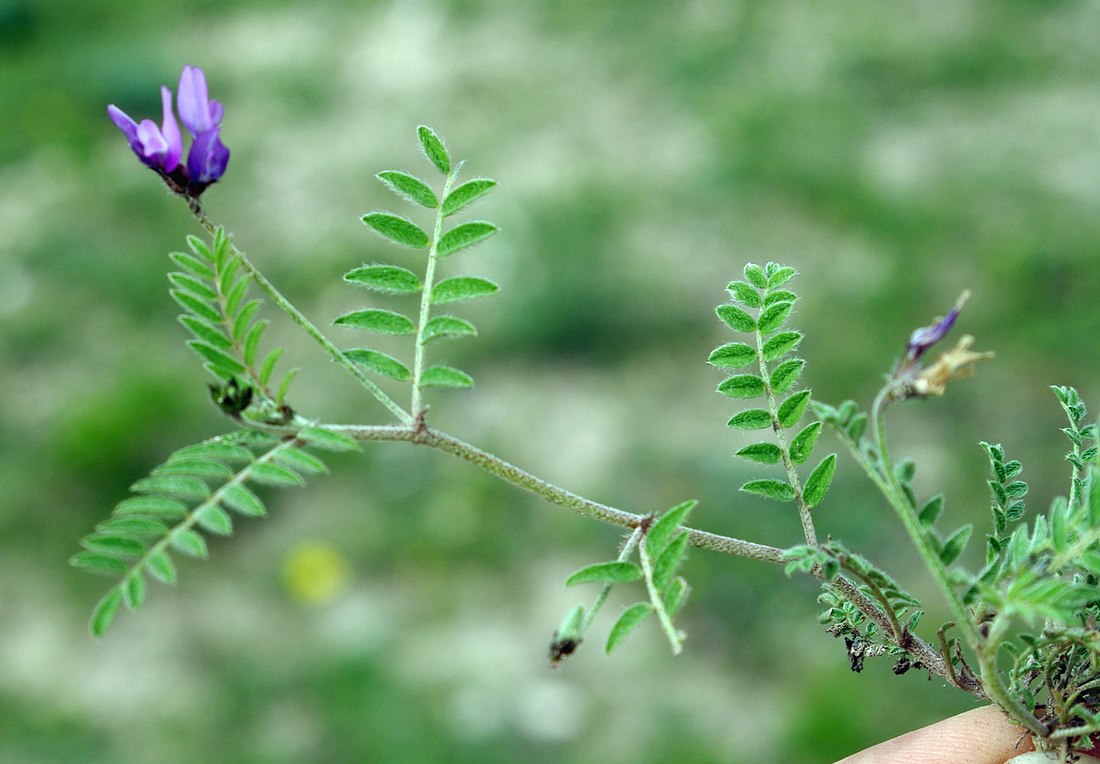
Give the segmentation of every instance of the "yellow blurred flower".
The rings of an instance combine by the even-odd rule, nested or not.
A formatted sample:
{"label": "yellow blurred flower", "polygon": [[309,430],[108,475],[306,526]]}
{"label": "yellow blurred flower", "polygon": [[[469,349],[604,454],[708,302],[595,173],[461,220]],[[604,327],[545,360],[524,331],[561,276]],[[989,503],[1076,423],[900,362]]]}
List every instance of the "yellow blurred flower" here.
{"label": "yellow blurred flower", "polygon": [[311,603],[318,603],[328,601],[338,595],[345,589],[349,575],[349,564],[341,552],[326,542],[311,541],[301,543],[290,551],[285,558],[283,568],[283,581],[288,594],[296,600]]}

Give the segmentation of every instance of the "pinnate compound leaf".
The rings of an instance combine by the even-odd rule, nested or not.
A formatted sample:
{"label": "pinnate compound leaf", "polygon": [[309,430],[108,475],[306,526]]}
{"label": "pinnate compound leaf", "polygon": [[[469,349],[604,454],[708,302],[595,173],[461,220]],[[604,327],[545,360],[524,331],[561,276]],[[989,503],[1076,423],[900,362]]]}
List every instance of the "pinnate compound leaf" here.
{"label": "pinnate compound leaf", "polygon": [[220,507],[214,504],[208,504],[195,512],[195,517],[198,524],[205,529],[213,533],[224,536],[228,536],[232,534],[232,521],[229,515]]}
{"label": "pinnate compound leaf", "polygon": [[780,364],[773,370],[770,378],[770,382],[773,392],[777,394],[785,393],[793,386],[799,377],[805,365],[805,361],[797,358],[785,361]]}
{"label": "pinnate compound leaf", "polygon": [[729,283],[727,288],[734,300],[749,308],[759,308],[762,304],[762,299],[756,288],[746,282],[740,281],[734,281]]}
{"label": "pinnate compound leaf", "polygon": [[753,263],[749,263],[744,266],[743,274],[748,282],[759,289],[765,289],[767,286],[767,279],[763,270],[759,265]]}
{"label": "pinnate compound leaf", "polygon": [[208,550],[207,545],[202,536],[193,530],[186,528],[178,528],[172,532],[170,542],[172,547],[190,556],[202,559],[208,558]]}
{"label": "pinnate compound leaf", "polygon": [[717,391],[725,395],[736,398],[753,398],[763,395],[765,391],[764,381],[759,376],[748,374],[730,376],[717,387]]}
{"label": "pinnate compound leaf", "polygon": [[745,311],[733,305],[725,304],[717,306],[716,311],[719,318],[730,327],[741,332],[752,332],[756,327],[756,320]]}
{"label": "pinnate compound leaf", "polygon": [[627,608],[619,617],[613,626],[609,634],[605,649],[606,654],[610,654],[625,638],[653,612],[653,607],[648,603],[639,602]]}
{"label": "pinnate compound leaf", "polygon": [[806,504],[810,508],[816,507],[823,499],[831,483],[836,468],[836,454],[832,453],[824,458],[811,473],[807,479],[803,492],[803,498]]}
{"label": "pinnate compound leaf", "polygon": [[777,413],[779,422],[782,427],[787,428],[794,426],[801,418],[809,404],[811,397],[811,390],[804,390],[790,396],[780,405]]}
{"label": "pinnate compound leaf", "polygon": [[376,177],[393,191],[400,196],[430,209],[436,209],[438,201],[434,192],[425,182],[407,173],[393,170],[379,172]]}
{"label": "pinnate compound leaf", "polygon": [[667,510],[655,520],[646,533],[645,542],[647,551],[651,558],[656,558],[663,550],[697,504],[696,500],[690,500],[681,503]]}
{"label": "pinnate compound leaf", "polygon": [[438,257],[444,257],[462,249],[469,247],[482,241],[497,232],[498,228],[490,222],[478,220],[463,223],[446,232],[440,239],[437,246],[437,253]]}
{"label": "pinnate compound leaf", "polygon": [[420,380],[420,387],[435,386],[461,388],[468,388],[473,387],[473,379],[466,373],[452,367],[441,365],[437,365],[428,368],[423,373]]}
{"label": "pinnate compound leaf", "polygon": [[764,309],[761,313],[758,320],[758,325],[760,333],[764,335],[768,335],[780,328],[789,316],[793,304],[789,302],[776,302]]}
{"label": "pinnate compound leaf", "polygon": [[431,303],[437,304],[470,299],[491,295],[499,290],[499,286],[490,280],[478,277],[461,276],[442,280],[433,287],[431,295]]}
{"label": "pinnate compound leaf", "polygon": [[266,510],[261,500],[248,488],[239,484],[234,484],[226,488],[222,494],[222,503],[229,508],[242,514],[254,517],[266,517]]}
{"label": "pinnate compound leaf", "polygon": [[454,188],[444,199],[442,210],[444,216],[449,216],[456,213],[488,192],[496,186],[496,181],[486,178],[477,178],[468,181]]}
{"label": "pinnate compound leaf", "polygon": [[764,344],[762,354],[765,361],[769,362],[777,360],[795,349],[800,343],[803,337],[801,333],[797,331],[785,331],[774,335]]}
{"label": "pinnate compound leaf", "polygon": [[959,528],[950,535],[944,542],[942,550],[940,552],[940,561],[946,566],[954,562],[964,550],[970,538],[974,526],[968,524]]}
{"label": "pinnate compound leaf", "polygon": [[796,464],[802,464],[808,458],[812,451],[823,426],[822,422],[816,421],[809,424],[799,432],[791,442],[789,453],[792,461]]}
{"label": "pinnate compound leaf", "polygon": [[738,450],[735,455],[757,463],[766,464],[776,464],[780,461],[782,454],[781,450],[777,445],[772,443],[761,442],[748,445]]}
{"label": "pinnate compound leaf", "polygon": [[708,363],[719,368],[730,368],[734,369],[741,368],[753,362],[756,358],[756,350],[744,342],[734,342],[725,344],[713,350],[708,359]]}
{"label": "pinnate compound leaf", "polygon": [[324,450],[335,452],[342,452],[359,450],[359,443],[348,436],[320,427],[307,427],[299,431],[298,438],[305,442],[309,445]]}
{"label": "pinnate compound leaf", "polygon": [[441,174],[446,175],[451,172],[451,161],[448,153],[441,139],[429,127],[422,125],[417,128],[418,139],[425,155]]}
{"label": "pinnate compound leaf", "polygon": [[169,556],[165,552],[157,551],[148,555],[145,560],[146,569],[158,580],[163,583],[174,586],[177,580],[177,575],[175,567]]}
{"label": "pinnate compound leaf", "polygon": [[566,581],[567,586],[585,583],[599,583],[610,584],[630,582],[640,580],[643,576],[642,570],[635,563],[624,561],[614,561],[592,564],[577,570],[568,577]]}
{"label": "pinnate compound leaf", "polygon": [[97,638],[102,636],[112,623],[122,601],[123,594],[120,587],[116,587],[109,590],[97,604],[90,619],[89,628],[92,636]]}
{"label": "pinnate compound leaf", "polygon": [[358,268],[348,272],[344,277],[344,281],[363,286],[376,292],[387,294],[409,294],[421,291],[422,285],[419,277],[411,271],[401,267],[390,265],[372,265]]}
{"label": "pinnate compound leaf", "polygon": [[732,428],[748,430],[755,429],[762,429],[771,426],[773,421],[770,412],[764,409],[755,408],[742,411],[735,415],[728,421],[727,425]]}
{"label": "pinnate compound leaf", "polygon": [[294,471],[284,466],[270,462],[260,462],[253,465],[249,472],[249,478],[259,484],[277,486],[305,486],[305,480]]}
{"label": "pinnate compound leaf", "polygon": [[332,323],[336,325],[365,329],[377,333],[400,335],[413,334],[417,329],[409,318],[399,313],[383,309],[373,308],[350,312],[339,317]]}
{"label": "pinnate compound leaf", "polygon": [[689,535],[688,531],[682,531],[673,538],[653,564],[652,579],[655,589],[660,592],[668,586],[680,565],[688,545]]}
{"label": "pinnate compound leaf", "polygon": [[403,217],[385,212],[372,212],[362,217],[362,221],[379,234],[384,237],[398,244],[412,248],[419,249],[427,247],[429,243],[429,237],[421,228],[411,221]]}
{"label": "pinnate compound leaf", "polygon": [[131,490],[136,493],[154,494],[204,499],[210,495],[209,486],[203,481],[197,478],[184,476],[156,476],[140,479],[131,486]]}
{"label": "pinnate compound leaf", "polygon": [[387,354],[376,350],[364,348],[357,348],[344,351],[344,355],[349,359],[358,364],[377,374],[400,381],[405,381],[411,379],[411,373],[407,367],[398,360]]}
{"label": "pinnate compound leaf", "polygon": [[438,316],[429,320],[424,326],[421,336],[421,343],[425,344],[433,339],[447,337],[476,336],[477,331],[473,324],[465,320],[452,316]]}
{"label": "pinnate compound leaf", "polygon": [[770,479],[748,481],[740,487],[741,491],[757,495],[778,501],[791,501],[794,497],[794,490],[789,484],[778,480]]}
{"label": "pinnate compound leaf", "polygon": [[70,565],[96,573],[113,576],[125,573],[129,567],[125,561],[117,557],[93,552],[82,551],[73,555],[69,560]]}

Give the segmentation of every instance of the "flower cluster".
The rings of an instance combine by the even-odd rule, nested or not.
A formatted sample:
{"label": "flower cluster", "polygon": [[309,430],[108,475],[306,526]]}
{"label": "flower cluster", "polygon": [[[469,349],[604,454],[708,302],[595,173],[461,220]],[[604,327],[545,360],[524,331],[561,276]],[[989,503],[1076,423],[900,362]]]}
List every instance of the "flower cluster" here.
{"label": "flower cluster", "polygon": [[108,105],[108,115],[127,138],[133,151],[144,164],[160,174],[174,191],[195,200],[211,184],[217,181],[225,172],[230,152],[219,139],[223,108],[219,101],[209,99],[204,73],[199,67],[185,66],[179,80],[177,104],[180,119],[193,137],[185,164],[181,161],[183,154],[182,137],[172,106],[172,91],[164,85],[161,89],[163,120],[159,127],[149,118],[137,123],[114,104]]}

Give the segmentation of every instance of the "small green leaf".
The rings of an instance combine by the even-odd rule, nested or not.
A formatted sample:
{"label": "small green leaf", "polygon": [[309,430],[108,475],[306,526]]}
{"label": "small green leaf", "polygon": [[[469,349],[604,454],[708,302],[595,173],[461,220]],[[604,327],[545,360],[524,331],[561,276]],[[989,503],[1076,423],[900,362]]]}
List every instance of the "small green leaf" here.
{"label": "small green leaf", "polygon": [[816,421],[809,424],[799,432],[791,442],[789,453],[792,461],[796,464],[802,464],[808,458],[812,451],[823,426],[821,421]]}
{"label": "small green leaf", "polygon": [[779,329],[789,316],[793,304],[789,302],[777,302],[772,304],[763,310],[760,315],[758,321],[759,330],[761,334],[767,335]]}
{"label": "small green leaf", "polygon": [[97,604],[92,615],[89,626],[92,636],[97,638],[102,636],[112,623],[121,603],[123,594],[119,587],[114,587]]}
{"label": "small green leaf", "polygon": [[325,450],[336,452],[354,451],[359,449],[358,442],[347,436],[321,427],[306,427],[299,432],[298,437],[309,445]]}
{"label": "small green leaf", "polygon": [[451,172],[451,164],[449,155],[442,141],[429,127],[422,125],[417,128],[418,139],[425,155],[441,174],[446,175]]}
{"label": "small green leaf", "polygon": [[276,393],[276,402],[281,404],[286,398],[289,387],[294,378],[296,377],[300,370],[299,368],[293,368],[285,374],[278,387]]}
{"label": "small green leaf", "polygon": [[202,459],[178,459],[172,458],[167,462],[155,468],[151,474],[156,475],[184,475],[222,479],[231,477],[233,473],[231,469],[221,462]]}
{"label": "small green leaf", "polygon": [[759,308],[762,304],[762,300],[760,295],[756,288],[746,282],[740,281],[734,281],[729,283],[727,288],[734,300],[750,308]]}
{"label": "small green leaf", "polygon": [[328,468],[319,458],[301,449],[292,447],[284,447],[275,452],[273,456],[274,461],[301,472],[312,474],[328,474]]}
{"label": "small green leaf", "polygon": [[655,520],[646,533],[646,549],[651,558],[656,558],[663,550],[686,519],[688,515],[697,504],[696,500],[690,500],[681,503],[667,510]]}
{"label": "small green leaf", "polygon": [[393,191],[400,196],[430,209],[436,209],[438,202],[436,196],[430,187],[423,181],[416,177],[400,171],[389,170],[378,173],[376,177]]}
{"label": "small green leaf", "polygon": [[763,409],[755,408],[757,409],[747,409],[735,415],[728,421],[727,425],[732,428],[748,430],[755,429],[761,429],[772,426],[773,421],[770,412]]}
{"label": "small green leaf", "polygon": [[797,273],[795,269],[791,267],[781,267],[772,274],[768,279],[768,288],[773,289],[782,285],[791,280]]}
{"label": "small green leaf", "polygon": [[207,262],[214,262],[214,257],[210,250],[202,239],[192,233],[186,236],[187,243],[194,253]]}
{"label": "small green leaf", "polygon": [[689,591],[688,585],[685,579],[681,577],[677,577],[672,580],[664,597],[664,608],[671,619],[683,604]]}
{"label": "small green leaf", "polygon": [[780,460],[782,456],[782,452],[778,446],[772,443],[766,443],[762,442],[748,445],[738,450],[735,455],[757,463],[768,464],[777,464]]}
{"label": "small green leaf", "polygon": [[935,524],[942,512],[944,505],[944,498],[943,494],[936,494],[927,501],[920,511],[918,520],[923,528],[932,528]]}
{"label": "small green leaf", "polygon": [[199,339],[211,345],[224,349],[232,348],[232,342],[220,329],[213,326],[209,323],[191,314],[181,314],[177,320]]}
{"label": "small green leaf", "polygon": [[87,536],[80,541],[83,546],[92,551],[127,556],[139,556],[145,552],[145,545],[133,538],[111,534],[96,533]]}
{"label": "small green leaf", "polygon": [[345,274],[344,280],[350,283],[360,285],[377,292],[387,294],[407,294],[419,292],[422,287],[419,277],[411,271],[401,267],[389,265],[373,265],[357,268]]}
{"label": "small green leaf", "polygon": [[208,550],[207,545],[202,536],[193,530],[186,528],[179,528],[172,532],[170,542],[172,547],[190,556],[202,559],[208,558]]}
{"label": "small green leaf", "polygon": [[439,365],[430,367],[423,372],[420,381],[420,387],[435,386],[465,388],[473,387],[473,379],[464,372],[448,366]]}
{"label": "small green leaf", "polygon": [[179,252],[173,252],[168,255],[176,264],[197,276],[204,279],[213,280],[215,273],[206,263],[190,254]]}
{"label": "small green leaf", "polygon": [[226,293],[224,305],[224,311],[227,316],[233,316],[236,312],[247,292],[250,278],[247,274],[240,277]]}
{"label": "small green leaf", "polygon": [[434,339],[444,337],[476,336],[477,330],[469,321],[451,316],[438,316],[430,320],[424,325],[421,336],[421,344],[425,344]]}
{"label": "small green leaf", "polygon": [[784,393],[792,387],[799,377],[805,365],[805,361],[801,359],[791,359],[780,364],[773,370],[770,379],[771,387],[774,393],[779,394]]}
{"label": "small green leaf", "polygon": [[284,348],[280,347],[276,347],[269,352],[261,363],[260,368],[258,373],[259,381],[262,385],[267,385],[276,364],[284,352]]}
{"label": "small green leaf", "polygon": [[258,462],[252,466],[249,472],[249,478],[259,484],[277,486],[304,486],[305,482],[303,478],[292,470],[281,465],[269,462]]}
{"label": "small green leaf", "polygon": [[141,517],[113,517],[98,524],[96,529],[103,533],[112,533],[136,536],[159,536],[168,533],[168,526],[157,520]]}
{"label": "small green leaf", "polygon": [[159,551],[150,554],[145,560],[146,569],[158,580],[169,585],[174,585],[177,580],[177,575],[175,567],[169,556],[165,552]]}
{"label": "small green leaf", "polygon": [[137,493],[159,494],[189,498],[207,498],[210,494],[210,490],[206,483],[197,478],[182,476],[158,476],[145,478],[137,481],[131,486],[131,490]]}
{"label": "small green leaf", "polygon": [[765,391],[764,381],[759,376],[748,374],[730,376],[717,387],[717,391],[725,395],[736,398],[753,398],[763,395]]}
{"label": "small green leaf", "polygon": [[234,443],[216,442],[207,442],[184,447],[177,450],[169,457],[169,461],[188,459],[204,459],[228,462],[251,462],[254,457],[253,453],[245,447]]}
{"label": "small green leaf", "polygon": [[476,277],[463,276],[443,280],[436,284],[431,293],[431,303],[440,304],[455,301],[471,299],[490,295],[499,290],[499,285],[487,279]]}
{"label": "small green leaf", "polygon": [[220,270],[218,274],[218,288],[222,294],[228,293],[238,270],[240,266],[240,259],[235,257],[225,261],[219,266]]}
{"label": "small green leaf", "polygon": [[151,515],[168,518],[172,518],[186,514],[187,508],[185,504],[177,500],[162,496],[136,496],[122,500],[114,509],[115,515]]}
{"label": "small green leaf", "polygon": [[365,348],[355,348],[344,351],[344,355],[349,359],[358,364],[377,374],[401,381],[411,379],[411,373],[407,367],[395,358],[383,352]]}
{"label": "small green leaf", "polygon": [[219,312],[205,302],[184,291],[175,289],[170,291],[170,294],[175,301],[185,309],[197,316],[215,324],[221,323],[222,317]]}
{"label": "small green leaf", "polygon": [[668,545],[653,563],[652,580],[655,589],[660,592],[668,586],[680,565],[688,545],[689,535],[688,531],[681,531]]}
{"label": "small green leaf", "polygon": [[756,327],[756,321],[745,311],[733,305],[724,304],[717,306],[716,311],[719,318],[730,327],[738,331],[745,332],[752,332]]}
{"label": "small green leaf", "polygon": [[756,359],[756,350],[744,342],[734,342],[725,344],[713,350],[708,359],[708,363],[720,368],[731,368],[735,369],[744,367]]}
{"label": "small green leaf", "polygon": [[200,526],[211,532],[219,535],[228,536],[232,534],[232,521],[229,515],[220,507],[214,504],[210,504],[203,507],[195,513],[196,520]]}
{"label": "small green leaf", "polygon": [[168,274],[169,280],[177,287],[201,300],[212,301],[217,300],[218,296],[215,290],[193,277],[179,272],[172,272]]}
{"label": "small green leaf", "polygon": [[408,317],[390,310],[372,308],[347,313],[334,320],[334,325],[344,326],[365,329],[371,332],[398,335],[414,334],[417,328]]}
{"label": "small green leaf", "polygon": [[492,223],[480,220],[463,223],[451,229],[442,236],[437,245],[437,256],[443,257],[482,241],[497,232],[498,228]]}
{"label": "small green leaf", "polygon": [[653,610],[652,606],[648,603],[639,602],[627,608],[619,617],[613,626],[609,634],[605,649],[606,653],[610,654],[623,640],[626,636],[645,620]]}
{"label": "small green leaf", "polygon": [[800,343],[803,337],[801,333],[797,331],[785,331],[774,335],[764,344],[762,354],[765,361],[769,362],[777,360],[795,349]]}
{"label": "small green leaf", "polygon": [[940,553],[940,560],[943,565],[949,565],[955,561],[964,550],[969,540],[973,529],[972,525],[969,524],[959,528],[950,535],[944,542],[943,547]]}
{"label": "small green leaf", "polygon": [[809,404],[811,397],[811,390],[804,390],[790,396],[779,406],[778,413],[778,418],[780,425],[784,428],[788,428],[793,426],[800,420]]}
{"label": "small green leaf", "polygon": [[233,322],[233,337],[239,340],[244,336],[249,327],[254,316],[262,304],[262,300],[254,299],[244,305],[239,312]]}
{"label": "small green leaf", "polygon": [[261,500],[248,488],[239,484],[234,484],[226,488],[222,494],[222,502],[226,507],[245,515],[255,517],[266,517],[266,510]]}
{"label": "small green leaf", "polygon": [[123,581],[122,588],[125,603],[129,609],[136,610],[143,604],[145,597],[145,582],[139,571],[135,571]]}
{"label": "small green leaf", "polygon": [[791,501],[794,497],[794,492],[792,487],[787,483],[772,479],[761,479],[747,482],[740,487],[741,491],[761,496],[765,498],[781,501]]}
{"label": "small green leaf", "polygon": [[468,181],[453,189],[444,200],[442,210],[444,217],[454,214],[485,194],[496,186],[496,181],[486,178],[476,178]]}
{"label": "small green leaf", "polygon": [[252,325],[245,336],[243,343],[243,359],[245,364],[250,367],[254,365],[258,350],[260,341],[265,330],[269,322],[266,320],[261,320]]}
{"label": "small green leaf", "polygon": [[385,212],[372,212],[362,217],[362,221],[382,236],[398,244],[412,248],[419,249],[427,247],[429,243],[428,235],[421,228],[411,221],[403,217]]}
{"label": "small green leaf", "polygon": [[831,483],[836,468],[836,454],[832,453],[824,458],[811,473],[807,479],[803,492],[803,498],[808,508],[814,508],[822,501]]}
{"label": "small green leaf", "polygon": [[244,366],[237,360],[223,351],[213,346],[197,340],[189,340],[186,344],[201,357],[220,370],[226,370],[225,376],[232,376],[244,372]]}
{"label": "small green leaf", "polygon": [[73,555],[69,560],[69,564],[92,572],[112,576],[125,573],[129,568],[128,563],[120,558],[103,554],[82,551]]}
{"label": "small green leaf", "polygon": [[576,571],[569,576],[566,581],[567,586],[585,583],[602,583],[609,584],[630,582],[639,580],[644,576],[642,571],[635,563],[623,561],[613,561],[589,565]]}
{"label": "small green leaf", "polygon": [[767,307],[780,302],[789,302],[793,304],[798,298],[796,294],[787,290],[775,290],[767,293],[764,299],[764,306]]}
{"label": "small green leaf", "polygon": [[767,279],[762,268],[758,265],[753,263],[747,263],[743,270],[743,274],[748,282],[759,289],[765,289],[767,286]]}

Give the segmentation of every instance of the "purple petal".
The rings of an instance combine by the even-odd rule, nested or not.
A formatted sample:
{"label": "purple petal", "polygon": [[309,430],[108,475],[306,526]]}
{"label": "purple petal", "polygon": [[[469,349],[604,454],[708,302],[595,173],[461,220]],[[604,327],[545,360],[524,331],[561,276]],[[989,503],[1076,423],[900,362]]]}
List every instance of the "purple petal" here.
{"label": "purple petal", "polygon": [[168,144],[157,125],[148,118],[137,125],[137,134],[139,145],[134,148],[142,162],[151,167],[163,169],[165,165],[165,158],[168,148]]}
{"label": "purple petal", "polygon": [[163,85],[161,89],[162,97],[162,109],[163,115],[162,134],[167,146],[163,161],[163,168],[165,172],[170,173],[179,165],[179,161],[182,155],[182,137],[172,109],[172,92]]}
{"label": "purple petal", "polygon": [[136,151],[138,146],[137,129],[137,125],[133,119],[112,103],[107,107],[107,111],[110,118],[124,134],[130,143],[132,148]]}
{"label": "purple petal", "polygon": [[907,357],[912,361],[917,361],[932,346],[942,340],[953,326],[962,308],[969,296],[969,291],[965,291],[960,297],[950,312],[933,324],[916,330],[910,336],[907,349]]}
{"label": "purple petal", "polygon": [[220,126],[222,119],[224,110],[222,104],[215,99],[211,99],[209,103],[210,107],[210,116],[215,126]]}
{"label": "purple petal", "polygon": [[203,187],[218,180],[224,173],[229,159],[230,151],[221,143],[219,135],[220,129],[215,127],[211,130],[198,134],[195,138],[189,151],[187,163],[188,172],[193,184]]}
{"label": "purple petal", "polygon": [[196,138],[202,133],[207,132],[216,126],[211,117],[211,110],[204,73],[199,67],[185,66],[180,77],[177,103],[180,118],[188,129]]}

